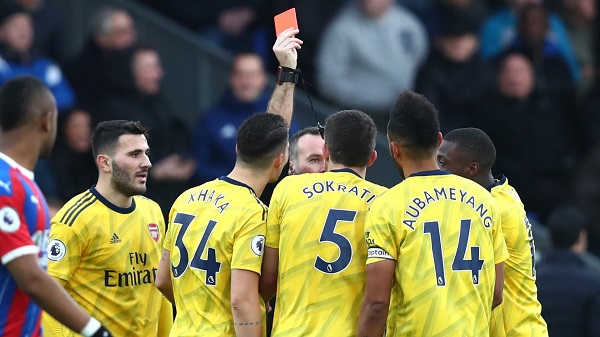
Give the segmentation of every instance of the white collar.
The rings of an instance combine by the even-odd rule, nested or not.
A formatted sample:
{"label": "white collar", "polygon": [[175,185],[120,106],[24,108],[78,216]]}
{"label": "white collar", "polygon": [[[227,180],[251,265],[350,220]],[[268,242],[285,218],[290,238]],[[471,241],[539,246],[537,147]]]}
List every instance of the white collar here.
{"label": "white collar", "polygon": [[7,163],[12,167],[17,169],[23,174],[33,181],[34,178],[34,172],[31,171],[19,164],[10,157],[5,154],[1,152],[0,153],[0,159],[6,162]]}

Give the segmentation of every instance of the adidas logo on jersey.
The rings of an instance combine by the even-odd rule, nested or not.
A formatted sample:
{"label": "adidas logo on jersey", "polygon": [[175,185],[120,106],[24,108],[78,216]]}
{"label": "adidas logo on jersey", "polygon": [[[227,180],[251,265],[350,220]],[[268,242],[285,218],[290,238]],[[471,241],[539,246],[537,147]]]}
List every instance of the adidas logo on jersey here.
{"label": "adidas logo on jersey", "polygon": [[111,244],[121,243],[121,239],[118,237],[116,233],[113,233],[113,235],[110,241],[110,245]]}

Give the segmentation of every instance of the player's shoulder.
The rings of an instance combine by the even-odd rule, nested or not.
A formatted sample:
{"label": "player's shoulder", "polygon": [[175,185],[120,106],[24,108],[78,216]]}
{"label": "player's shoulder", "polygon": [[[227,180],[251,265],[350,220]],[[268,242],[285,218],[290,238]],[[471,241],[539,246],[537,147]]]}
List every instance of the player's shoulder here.
{"label": "player's shoulder", "polygon": [[65,203],[52,219],[52,223],[60,223],[64,224],[68,226],[73,226],[78,218],[98,200],[97,196],[90,190],[87,190],[75,196]]}
{"label": "player's shoulder", "polygon": [[136,207],[142,207],[146,209],[156,209],[160,210],[160,207],[158,203],[151,199],[145,196],[141,195],[137,195],[133,197],[133,199],[136,205]]}

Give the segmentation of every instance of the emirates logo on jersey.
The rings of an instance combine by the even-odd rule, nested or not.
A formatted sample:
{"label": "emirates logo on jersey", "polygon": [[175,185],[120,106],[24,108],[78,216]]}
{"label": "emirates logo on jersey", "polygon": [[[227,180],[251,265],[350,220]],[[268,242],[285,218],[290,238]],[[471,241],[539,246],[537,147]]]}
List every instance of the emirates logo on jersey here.
{"label": "emirates logo on jersey", "polygon": [[148,228],[150,235],[155,242],[158,242],[160,238],[160,233],[158,225],[154,224],[150,224],[149,223]]}

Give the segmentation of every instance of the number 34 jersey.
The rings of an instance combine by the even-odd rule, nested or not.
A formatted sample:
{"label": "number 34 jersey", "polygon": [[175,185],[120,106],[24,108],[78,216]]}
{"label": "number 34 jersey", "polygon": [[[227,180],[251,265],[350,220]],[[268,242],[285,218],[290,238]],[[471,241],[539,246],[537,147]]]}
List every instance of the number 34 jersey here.
{"label": "number 34 jersey", "polygon": [[278,284],[272,336],[325,336],[334,334],[338,337],[355,336],[359,311],[364,292],[367,248],[363,236],[365,215],[369,206],[386,188],[366,181],[352,170],[344,169],[329,172],[286,177],[277,186],[272,196],[267,224],[267,246],[279,250]]}
{"label": "number 34 jersey", "polygon": [[169,336],[235,336],[231,303],[231,269],[247,270],[260,274],[266,229],[267,208],[256,196],[254,192],[249,186],[227,177],[222,177],[188,190],[181,194],[175,202],[170,212],[169,225],[163,248],[170,250],[171,274],[177,314]]}
{"label": "number 34 jersey", "polygon": [[491,194],[478,184],[445,171],[434,170],[417,173],[412,175],[380,197],[374,202],[368,214],[365,229],[365,236],[369,250],[367,264],[376,263],[384,259],[394,260],[396,265],[387,325],[387,336],[488,336],[495,279],[495,264],[503,262],[508,256],[501,228],[501,214]]}

